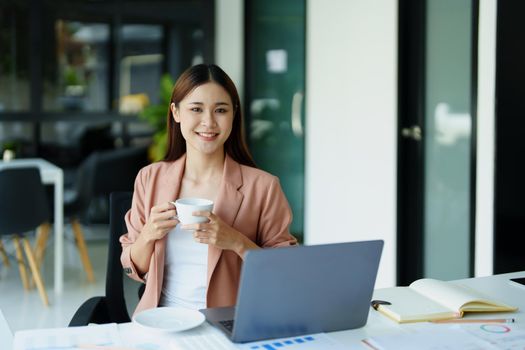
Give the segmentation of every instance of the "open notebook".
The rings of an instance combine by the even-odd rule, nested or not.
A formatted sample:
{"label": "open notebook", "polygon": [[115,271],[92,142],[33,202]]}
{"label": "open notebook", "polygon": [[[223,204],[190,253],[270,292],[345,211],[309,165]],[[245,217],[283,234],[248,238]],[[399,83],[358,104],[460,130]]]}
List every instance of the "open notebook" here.
{"label": "open notebook", "polygon": [[432,279],[421,279],[414,282],[409,287],[399,287],[384,289],[379,289],[374,292],[374,299],[386,301],[391,305],[382,304],[377,306],[377,310],[389,317],[400,323],[438,320],[462,317],[465,312],[505,312],[516,311],[517,308],[489,298],[474,290],[463,286],[443,281]]}

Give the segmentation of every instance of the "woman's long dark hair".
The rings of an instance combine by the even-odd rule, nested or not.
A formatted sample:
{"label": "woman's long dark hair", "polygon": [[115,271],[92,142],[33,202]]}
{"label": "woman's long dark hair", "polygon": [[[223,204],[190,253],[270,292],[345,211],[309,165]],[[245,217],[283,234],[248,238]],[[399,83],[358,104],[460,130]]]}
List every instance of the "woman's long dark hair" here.
{"label": "woman's long dark hair", "polygon": [[240,99],[236,88],[233,82],[230,78],[221,68],[216,65],[199,64],[192,67],[183,72],[175,84],[172,95],[167,117],[168,149],[164,161],[171,161],[176,160],[186,152],[186,142],[181,132],[180,125],[174,121],[173,115],[170,107],[173,102],[178,109],[181,101],[191,92],[199,86],[209,82],[215,82],[224,88],[227,92],[232,100],[234,113],[231,133],[226,141],[224,145],[225,152],[232,158],[239,163],[247,166],[256,167],[255,163],[248,149],[245,138],[244,127],[244,122],[240,106]]}

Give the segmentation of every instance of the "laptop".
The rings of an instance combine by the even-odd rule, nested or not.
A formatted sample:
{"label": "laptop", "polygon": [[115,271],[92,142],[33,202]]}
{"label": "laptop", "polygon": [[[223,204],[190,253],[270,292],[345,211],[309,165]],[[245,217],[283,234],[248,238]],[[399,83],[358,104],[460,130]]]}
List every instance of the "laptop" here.
{"label": "laptop", "polygon": [[304,334],[337,331],[362,327],[366,324],[383,245],[383,240],[368,241],[255,250],[248,251],[243,264],[236,307],[209,308],[200,310],[205,316],[208,322],[220,329],[234,342],[246,342],[264,339],[288,337]]}

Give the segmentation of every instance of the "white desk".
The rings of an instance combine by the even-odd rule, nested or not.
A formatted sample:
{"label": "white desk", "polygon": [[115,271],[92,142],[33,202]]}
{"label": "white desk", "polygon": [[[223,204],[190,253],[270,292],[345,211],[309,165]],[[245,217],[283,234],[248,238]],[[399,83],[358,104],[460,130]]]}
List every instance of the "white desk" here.
{"label": "white desk", "polygon": [[[525,287],[512,286],[507,279],[515,277],[525,277],[525,271],[515,273],[455,281],[451,283],[462,283],[503,302],[519,307],[519,311],[506,314],[499,313],[494,315],[489,314],[483,315],[483,318],[514,318],[519,326],[525,325]],[[149,344],[149,348],[162,349],[168,348],[171,341],[175,338],[199,334],[207,336],[214,336],[218,331],[206,324],[189,331],[178,333],[166,334],[148,331],[132,323],[118,324],[118,333],[126,345],[124,349],[144,348],[144,344]],[[365,349],[360,340],[376,336],[405,332],[403,328],[411,325],[400,325],[384,316],[378,312],[370,308],[369,320],[366,326],[358,329],[328,333],[329,337],[338,341],[348,349]],[[89,327],[82,327],[86,329],[89,335],[93,335]],[[65,329],[56,329],[63,333]],[[477,316],[466,315],[465,318]],[[141,343],[143,347],[138,347]]]}
{"label": "white desk", "polygon": [[[515,273],[497,275],[493,276],[461,280],[456,281],[473,288],[487,295],[519,308],[519,312],[509,313],[507,317],[515,319],[517,323],[525,323],[525,288],[512,286],[508,281],[509,278],[520,277],[525,277],[525,271]],[[327,333],[333,338],[350,348],[364,349],[361,344],[361,340],[369,337],[393,333],[401,331],[406,325],[397,324],[380,313],[370,308],[369,318],[366,326],[358,329]],[[129,338],[133,333],[141,329],[132,323],[118,324],[120,333]],[[495,315],[487,314],[482,318],[505,318],[505,314],[499,313]],[[473,317],[474,319],[480,315],[470,315],[466,314],[465,318]]]}
{"label": "white desk", "polygon": [[43,159],[35,158],[29,158],[25,159],[14,159],[8,162],[0,161],[0,169],[31,166],[39,168],[42,181],[45,184],[54,184],[54,274],[54,286],[55,294],[60,295],[63,291],[63,265],[64,256],[63,239],[64,233],[63,204],[63,173],[62,169]]}

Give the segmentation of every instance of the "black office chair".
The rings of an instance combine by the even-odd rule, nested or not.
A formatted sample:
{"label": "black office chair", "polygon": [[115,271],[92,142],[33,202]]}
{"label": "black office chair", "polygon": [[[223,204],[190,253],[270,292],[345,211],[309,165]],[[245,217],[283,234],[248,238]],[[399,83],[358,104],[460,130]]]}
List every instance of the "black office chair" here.
{"label": "black office chair", "polygon": [[149,163],[147,153],[147,147],[127,147],[98,153],[97,166],[93,182],[93,194],[106,196],[108,199],[111,192],[133,191],[134,183],[138,171]]}
{"label": "black office chair", "polygon": [[133,189],[136,176],[140,169],[149,163],[147,153],[147,147],[128,147],[98,153],[97,165],[93,181],[92,205],[88,214],[88,220],[106,222],[109,210],[109,197],[110,193],[115,192],[132,191]]}
{"label": "black office chair", "polygon": [[30,289],[30,285],[27,271],[21,248],[20,241],[21,240],[30,269],[41,298],[45,306],[49,305],[47,294],[45,290],[43,281],[31,246],[27,238],[24,234],[31,230],[35,229],[49,219],[49,212],[45,188],[41,181],[39,170],[35,167],[30,167],[26,168],[12,168],[0,170],[0,190],[1,194],[0,207],[0,236],[12,236],[16,251],[17,260],[23,285],[26,290]]}
{"label": "black office chair", "polygon": [[76,312],[68,326],[82,326],[92,323],[117,323],[130,322],[130,317],[127,310],[123,286],[123,271],[120,259],[122,248],[118,238],[127,231],[124,219],[125,214],[131,206],[132,196],[132,192],[115,192],[110,194],[110,231],[108,255],[106,278],[106,291],[104,296],[93,297],[84,302]]}

